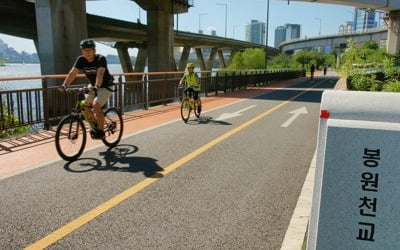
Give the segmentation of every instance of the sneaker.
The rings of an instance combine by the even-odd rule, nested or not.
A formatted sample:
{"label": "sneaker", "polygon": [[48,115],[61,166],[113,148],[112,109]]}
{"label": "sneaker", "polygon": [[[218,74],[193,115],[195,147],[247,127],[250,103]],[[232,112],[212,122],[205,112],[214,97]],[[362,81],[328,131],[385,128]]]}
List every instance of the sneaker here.
{"label": "sneaker", "polygon": [[105,136],[105,134],[103,130],[95,130],[91,129],[90,132],[90,136],[91,134],[92,139],[103,139]]}
{"label": "sneaker", "polygon": [[96,130],[92,129],[90,129],[90,132],[89,130],[91,138],[94,139],[95,138]]}

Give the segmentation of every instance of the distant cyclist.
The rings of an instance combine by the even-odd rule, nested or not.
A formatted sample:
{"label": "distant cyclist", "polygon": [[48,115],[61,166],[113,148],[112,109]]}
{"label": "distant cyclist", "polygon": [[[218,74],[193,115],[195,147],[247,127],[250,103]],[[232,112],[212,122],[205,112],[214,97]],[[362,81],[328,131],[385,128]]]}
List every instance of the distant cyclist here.
{"label": "distant cyclist", "polygon": [[187,72],[185,72],[179,83],[181,85],[185,85],[184,94],[183,98],[184,98],[191,92],[195,101],[198,106],[198,113],[201,113],[201,104],[199,101],[200,84],[200,80],[198,76],[194,71],[195,66],[194,63],[188,63],[187,66]]}
{"label": "distant cyclist", "polygon": [[314,76],[315,69],[315,65],[313,64],[311,64],[310,70],[311,80],[313,80]]}
{"label": "distant cyclist", "polygon": [[101,107],[105,104],[112,93],[113,77],[108,70],[106,58],[100,54],[96,54],[95,44],[94,40],[86,39],[81,41],[80,46],[82,55],[78,56],[73,66],[66,77],[62,86],[64,88],[70,85],[76,77],[78,73],[82,71],[86,76],[89,81],[89,87],[97,87],[97,97],[94,92],[87,94],[84,101],[85,111],[90,115],[93,120],[97,121],[98,127],[95,131],[91,131],[96,139],[104,138],[104,114]]}

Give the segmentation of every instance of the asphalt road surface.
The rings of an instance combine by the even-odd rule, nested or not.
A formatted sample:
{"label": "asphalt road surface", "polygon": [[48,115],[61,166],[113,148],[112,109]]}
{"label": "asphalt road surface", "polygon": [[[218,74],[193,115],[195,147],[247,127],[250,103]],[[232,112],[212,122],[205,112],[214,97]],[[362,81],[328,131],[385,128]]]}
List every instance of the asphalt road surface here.
{"label": "asphalt road surface", "polygon": [[117,147],[111,150],[103,146],[85,152],[79,160],[71,163],[60,161],[0,181],[0,249],[106,249],[279,249],[281,245],[316,147],[321,91],[334,87],[337,79],[326,77],[307,80],[285,88],[203,113],[199,119],[192,118],[187,124],[177,121],[126,137]]}

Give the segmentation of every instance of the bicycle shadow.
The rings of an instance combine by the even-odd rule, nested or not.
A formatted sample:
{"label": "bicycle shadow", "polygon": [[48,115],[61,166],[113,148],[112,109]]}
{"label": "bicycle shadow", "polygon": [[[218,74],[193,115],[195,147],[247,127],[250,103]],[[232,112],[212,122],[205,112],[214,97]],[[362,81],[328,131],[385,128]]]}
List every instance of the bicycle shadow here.
{"label": "bicycle shadow", "polygon": [[161,173],[164,169],[159,166],[156,159],[148,157],[131,156],[138,151],[138,147],[132,145],[122,144],[124,145],[119,145],[104,152],[100,152],[99,155],[103,156],[103,160],[95,158],[83,158],[76,160],[78,161],[70,162],[65,164],[64,169],[70,172],[79,173],[87,172],[92,171],[113,171],[134,173],[138,173],[142,172],[144,176],[152,178],[162,178],[164,175]]}
{"label": "bicycle shadow", "polygon": [[201,117],[189,120],[188,121],[186,124],[191,125],[207,124],[216,125],[231,125],[233,124],[225,121],[219,120],[214,120],[212,117],[208,116],[199,116]]}

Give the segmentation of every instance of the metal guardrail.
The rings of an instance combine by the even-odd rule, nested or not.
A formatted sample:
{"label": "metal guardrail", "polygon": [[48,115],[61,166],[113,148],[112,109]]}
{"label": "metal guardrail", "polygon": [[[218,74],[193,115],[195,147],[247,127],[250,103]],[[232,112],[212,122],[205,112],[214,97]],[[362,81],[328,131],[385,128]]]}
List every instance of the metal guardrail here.
{"label": "metal guardrail", "polygon": [[[61,117],[69,113],[76,101],[74,95],[69,95],[58,92],[58,86],[48,86],[48,83],[57,79],[64,79],[67,75],[45,75],[47,76],[25,77],[0,78],[0,82],[11,81],[39,80],[43,83],[41,88],[36,88],[13,90],[0,90],[0,131],[17,127],[37,125],[47,129],[49,129],[59,121]],[[184,72],[163,72],[161,73],[135,73],[113,74],[116,79],[116,92],[111,96],[106,105],[119,107],[122,113],[130,110],[148,108],[155,105],[166,105],[171,102],[178,100],[181,95],[178,90],[179,81]],[[221,92],[226,92],[244,89],[249,86],[264,85],[268,82],[296,78],[306,75],[304,71],[282,69],[284,70],[257,70],[235,71],[207,71],[199,72],[201,87],[201,92],[205,95],[217,95]]]}

